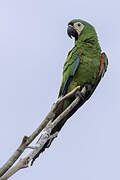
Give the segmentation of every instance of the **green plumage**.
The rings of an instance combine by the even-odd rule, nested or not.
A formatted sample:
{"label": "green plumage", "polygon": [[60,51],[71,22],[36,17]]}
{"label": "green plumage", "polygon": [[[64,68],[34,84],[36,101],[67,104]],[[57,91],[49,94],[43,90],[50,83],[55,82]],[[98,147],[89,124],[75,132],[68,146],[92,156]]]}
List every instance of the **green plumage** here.
{"label": "green plumage", "polygon": [[[60,131],[63,126],[69,117],[76,112],[77,109],[91,96],[107,69],[108,63],[107,57],[104,52],[101,59],[101,49],[98,40],[96,32],[93,26],[86,22],[78,19],[71,21],[68,25],[69,29],[68,30],[68,34],[71,38],[71,36],[75,37],[75,45],[71,51],[68,54],[66,61],[64,65],[63,73],[63,77],[59,93],[59,97],[62,96],[71,91],[76,87],[78,86],[82,87],[87,84],[90,86],[91,90],[84,98],[84,100],[79,103],[67,116],[54,127],[51,133],[53,135],[56,131]],[[75,98],[73,98],[69,100],[65,100],[61,106],[60,104],[60,106],[56,112],[55,118],[54,119],[62,112],[67,108],[74,99]],[[45,150],[45,148],[49,147],[52,141],[48,140],[39,153],[34,157],[32,163],[39,155],[39,154]],[[81,56],[80,52],[82,52]],[[103,64],[101,63],[103,60]]]}
{"label": "green plumage", "polygon": [[[61,87],[59,92],[59,96],[61,96],[61,94],[64,84],[66,81],[71,75],[73,71],[73,65],[77,57],[80,53],[81,49],[83,53],[81,57],[80,58],[80,62],[77,71],[69,84],[67,90],[66,94],[67,93],[74,89],[75,87],[79,86],[83,87],[86,83],[90,85],[92,89],[92,87],[94,84],[100,70],[101,54],[101,49],[99,44],[98,41],[97,35],[95,31],[94,27],[89,24],[88,23],[81,20],[75,20],[71,21],[73,24],[77,22],[81,22],[84,26],[84,28],[81,34],[75,42],[75,45],[68,55],[68,56],[64,65],[63,76]],[[64,109],[70,104],[69,101],[65,101],[64,105]]]}

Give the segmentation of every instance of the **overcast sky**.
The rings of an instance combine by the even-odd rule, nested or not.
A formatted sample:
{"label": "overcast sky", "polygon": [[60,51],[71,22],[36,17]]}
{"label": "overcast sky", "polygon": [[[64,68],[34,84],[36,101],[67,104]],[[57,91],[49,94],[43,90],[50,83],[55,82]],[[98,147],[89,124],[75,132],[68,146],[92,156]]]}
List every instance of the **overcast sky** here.
{"label": "overcast sky", "polygon": [[20,143],[24,135],[30,135],[40,123],[49,111],[52,104],[56,101],[62,77],[62,70],[65,59],[69,51],[74,45],[73,41],[67,35],[66,30],[68,22],[76,17],[87,21],[94,26],[98,34],[99,41],[103,51],[107,54],[109,61],[108,71],[93,95],[87,103],[80,109],[76,113],[66,124],[59,135],[50,148],[45,151],[35,162],[32,168],[31,167],[20,171],[11,178],[13,180],[22,180],[45,179],[56,180],[67,179],[71,180],[75,179],[86,180],[120,180],[120,123],[119,116],[120,112],[119,108],[120,104],[119,100],[120,84],[119,86],[120,52],[120,5],[119,0],[102,0],[98,1],[94,0],[70,0],[62,1],[52,0],[48,1],[34,0],[0,0],[0,123],[0,166],[11,156]]}

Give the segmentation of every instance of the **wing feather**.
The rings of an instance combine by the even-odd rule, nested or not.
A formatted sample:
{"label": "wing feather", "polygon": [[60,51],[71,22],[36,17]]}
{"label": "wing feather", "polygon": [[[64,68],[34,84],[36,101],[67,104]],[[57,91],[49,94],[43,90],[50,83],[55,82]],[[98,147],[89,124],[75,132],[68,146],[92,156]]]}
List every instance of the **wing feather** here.
{"label": "wing feather", "polygon": [[70,63],[65,63],[64,67],[63,78],[59,94],[59,96],[64,96],[66,93],[69,85],[73,77],[74,77],[79,65],[80,61],[80,55],[77,55],[76,59],[74,59],[76,60]]}

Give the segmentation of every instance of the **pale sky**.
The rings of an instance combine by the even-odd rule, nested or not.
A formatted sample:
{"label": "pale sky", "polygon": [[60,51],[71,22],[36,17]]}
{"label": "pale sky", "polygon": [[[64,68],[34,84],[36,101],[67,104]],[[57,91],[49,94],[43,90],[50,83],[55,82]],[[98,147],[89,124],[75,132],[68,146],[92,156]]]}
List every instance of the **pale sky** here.
{"label": "pale sky", "polygon": [[66,32],[67,25],[69,21],[75,18],[79,18],[87,21],[94,26],[98,34],[99,41],[103,51],[107,54],[109,61],[109,65],[108,70],[95,92],[88,102],[74,114],[64,127],[59,135],[50,148],[45,151],[35,162],[33,166],[29,168],[20,171],[11,178],[12,180],[41,179],[59,180],[64,179],[75,180],[120,180],[120,122],[119,117],[120,109],[119,95],[120,87],[119,83],[120,55],[120,25],[119,21],[120,13],[120,5],[119,0],[103,0],[99,1],[93,0],[83,0],[59,1],[53,0],[49,1],[33,0],[1,0],[0,3],[0,118],[1,122],[0,129],[0,167],[9,158],[19,145],[24,135],[30,135],[44,118],[49,111],[52,104],[56,101],[62,77],[62,70],[67,54],[74,45],[73,41],[68,36]]}

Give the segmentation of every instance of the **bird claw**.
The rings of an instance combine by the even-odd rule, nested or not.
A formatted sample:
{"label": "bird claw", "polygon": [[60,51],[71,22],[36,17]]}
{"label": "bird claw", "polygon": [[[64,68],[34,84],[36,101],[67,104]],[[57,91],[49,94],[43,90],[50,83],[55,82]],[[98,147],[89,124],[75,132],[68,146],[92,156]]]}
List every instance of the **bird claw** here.
{"label": "bird claw", "polygon": [[75,95],[75,96],[79,96],[79,98],[83,101],[84,101],[84,97],[85,98],[83,93],[79,90],[78,89]]}
{"label": "bird claw", "polygon": [[85,87],[87,92],[90,92],[91,90],[91,86],[90,85],[86,83],[84,86]]}
{"label": "bird claw", "polygon": [[90,85],[86,83],[84,86],[86,90],[86,93],[84,94],[80,91],[82,90],[77,90],[76,95],[77,96],[79,96],[82,101],[84,101],[87,93],[88,94],[89,94],[91,90],[91,86]]}

